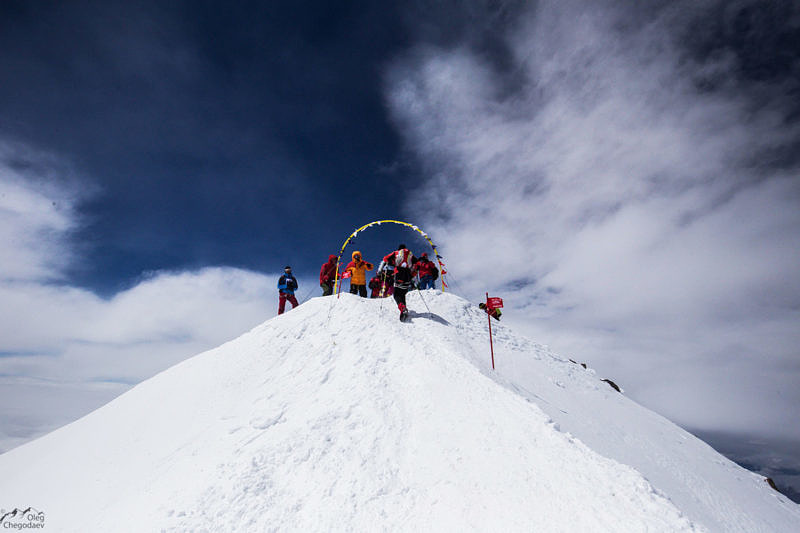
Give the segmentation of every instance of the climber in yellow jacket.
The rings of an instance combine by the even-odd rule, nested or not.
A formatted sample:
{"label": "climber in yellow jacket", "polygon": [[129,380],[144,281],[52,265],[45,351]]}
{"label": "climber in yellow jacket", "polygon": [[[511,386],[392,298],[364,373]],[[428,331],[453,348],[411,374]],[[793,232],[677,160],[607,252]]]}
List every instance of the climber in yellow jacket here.
{"label": "climber in yellow jacket", "polygon": [[349,272],[350,282],[350,293],[354,294],[358,294],[362,297],[367,297],[366,282],[366,276],[365,272],[374,268],[373,264],[362,260],[361,251],[354,251],[352,254],[352,260],[347,266],[344,271],[345,273]]}

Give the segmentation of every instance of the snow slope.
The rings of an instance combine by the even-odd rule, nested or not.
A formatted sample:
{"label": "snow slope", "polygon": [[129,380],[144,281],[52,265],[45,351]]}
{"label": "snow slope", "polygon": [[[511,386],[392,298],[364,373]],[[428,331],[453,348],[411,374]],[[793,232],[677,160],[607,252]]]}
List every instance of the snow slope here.
{"label": "snow slope", "polygon": [[351,297],[314,299],[228,343],[170,368],[82,419],[0,456],[0,503],[7,508],[33,505],[46,513],[46,531],[375,531],[787,531],[800,531],[800,507],[769,488],[762,478],[735,465],[689,434],[611,389],[589,370],[562,360],[498,323],[496,330],[497,373],[491,370],[487,351],[486,316],[474,305],[453,295],[424,291],[430,314],[417,293],[409,295],[412,322],[400,324],[392,301]]}

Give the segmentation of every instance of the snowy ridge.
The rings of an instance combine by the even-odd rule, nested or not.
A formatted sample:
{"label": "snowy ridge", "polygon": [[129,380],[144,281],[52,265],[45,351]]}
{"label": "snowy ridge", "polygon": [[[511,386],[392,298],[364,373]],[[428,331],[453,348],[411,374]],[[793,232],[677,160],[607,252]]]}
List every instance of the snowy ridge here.
{"label": "snowy ridge", "polygon": [[[491,372],[486,343],[486,316],[471,303],[450,294],[424,291],[429,315],[418,294],[410,293],[411,322],[400,323],[392,300],[365,300],[349,295],[314,299],[228,343],[176,365],[73,424],[0,456],[0,493],[14,501],[4,505],[33,505],[47,513],[48,527],[58,531],[377,531],[800,531],[800,507],[770,489],[761,478],[733,464],[694,437],[614,391],[591,372],[559,358],[497,323],[496,332],[497,373]],[[93,513],[76,515],[74,510],[87,508]]]}

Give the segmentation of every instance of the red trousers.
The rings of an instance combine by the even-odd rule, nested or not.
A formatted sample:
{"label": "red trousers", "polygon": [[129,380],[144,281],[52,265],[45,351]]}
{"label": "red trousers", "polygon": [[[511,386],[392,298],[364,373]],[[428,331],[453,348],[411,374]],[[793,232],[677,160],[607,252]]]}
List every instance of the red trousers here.
{"label": "red trousers", "polygon": [[292,305],[292,309],[299,305],[296,298],[293,294],[289,294],[281,292],[279,296],[279,308],[278,313],[279,315],[284,313],[287,299]]}

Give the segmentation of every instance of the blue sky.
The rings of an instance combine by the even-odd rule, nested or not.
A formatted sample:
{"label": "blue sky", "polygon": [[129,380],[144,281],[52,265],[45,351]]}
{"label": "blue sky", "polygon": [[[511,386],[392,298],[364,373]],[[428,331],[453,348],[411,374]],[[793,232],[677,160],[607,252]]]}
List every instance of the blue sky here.
{"label": "blue sky", "polygon": [[419,178],[402,160],[398,133],[392,128],[385,110],[382,77],[386,59],[399,51],[408,38],[398,14],[378,3],[332,6],[324,2],[289,7],[276,3],[239,3],[235,6],[193,2],[147,3],[108,2],[48,3],[9,2],[2,6],[0,69],[6,74],[0,92],[3,138],[44,150],[67,161],[89,190],[78,206],[83,222],[72,237],[82,248],[82,260],[70,266],[69,280],[107,295],[130,284],[142,271],[224,264],[259,270],[274,270],[290,260],[309,269],[354,222],[401,213],[403,197],[395,188],[416,185]]}
{"label": "blue sky", "polygon": [[[717,434],[758,434],[799,441],[800,406],[800,202],[800,10],[793,1],[608,2],[590,2],[238,2],[2,2],[0,6],[0,241],[6,253],[0,269],[0,401],[3,449],[69,421],[177,361],[232,338],[276,313],[275,279],[288,262],[301,279],[300,296],[314,296],[319,266],[357,225],[383,218],[409,219],[429,232],[441,249],[460,295],[476,300],[487,290],[505,297],[507,320],[562,355],[583,361],[623,385],[631,397],[686,426]],[[404,229],[383,226],[354,242],[375,263],[402,239],[421,251],[423,243]]]}

